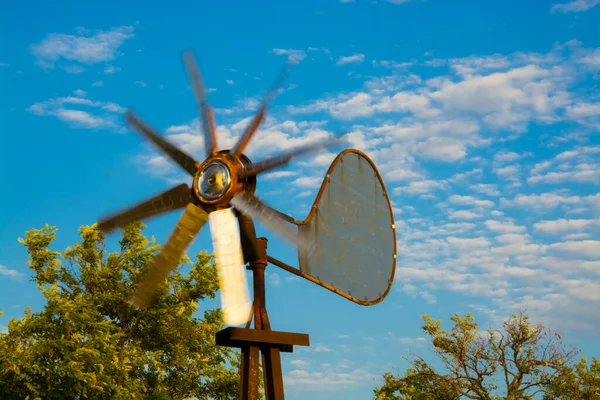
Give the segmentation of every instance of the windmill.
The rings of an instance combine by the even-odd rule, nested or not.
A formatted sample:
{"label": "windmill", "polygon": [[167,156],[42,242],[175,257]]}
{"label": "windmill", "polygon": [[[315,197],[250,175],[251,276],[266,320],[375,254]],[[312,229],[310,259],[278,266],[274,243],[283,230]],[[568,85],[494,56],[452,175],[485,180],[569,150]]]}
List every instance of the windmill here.
{"label": "windmill", "polygon": [[[264,287],[264,268],[270,263],[319,285],[358,304],[371,305],[382,301],[389,291],[393,281],[396,259],[395,228],[391,204],[382,179],[373,162],[363,152],[353,149],[343,150],[331,164],[307,218],[302,222],[270,207],[254,195],[257,175],[288,164],[294,157],[342,142],[338,139],[321,141],[254,163],[243,153],[265,117],[267,108],[291,64],[286,66],[262,103],[259,110],[235,145],[229,150],[218,150],[214,113],[207,102],[203,81],[191,52],[185,52],[184,59],[198,102],[206,159],[199,162],[166,140],[130,110],[125,114],[127,122],[192,177],[192,186],[183,183],[125,210],[101,219],[98,224],[99,229],[107,233],[137,220],[143,220],[180,209],[184,210],[171,235],[144,275],[133,298],[133,303],[141,308],[151,306],[155,293],[208,220],[219,273],[222,305],[226,322],[230,326],[217,334],[216,344],[242,348],[241,383],[240,398],[255,399],[258,386],[258,350],[262,352],[267,400],[283,399],[283,385],[279,351],[291,352],[293,345],[309,345],[308,335],[272,331],[266,310]],[[254,220],[258,222],[298,246],[299,269],[266,255],[266,238],[256,238]],[[244,266],[253,271],[253,302],[250,298]],[[255,329],[248,329],[253,318]],[[235,328],[244,323],[246,328]]]}

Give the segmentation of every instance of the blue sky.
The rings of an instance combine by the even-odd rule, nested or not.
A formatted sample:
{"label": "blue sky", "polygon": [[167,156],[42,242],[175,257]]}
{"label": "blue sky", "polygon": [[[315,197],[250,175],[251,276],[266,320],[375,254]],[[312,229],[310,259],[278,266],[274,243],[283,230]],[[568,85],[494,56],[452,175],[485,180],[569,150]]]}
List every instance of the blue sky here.
{"label": "blue sky", "polygon": [[[3,6],[0,21],[0,69],[1,173],[0,220],[0,307],[8,314],[0,319],[4,331],[9,319],[21,317],[24,307],[43,308],[43,298],[30,280],[25,249],[16,242],[27,230],[49,224],[59,227],[56,249],[62,249],[78,240],[77,227],[94,222],[98,216],[159,192],[185,177],[123,124],[122,112],[131,105],[147,121],[199,158],[204,151],[197,127],[195,102],[181,59],[182,50],[194,49],[215,107],[221,147],[232,144],[288,56],[298,62],[248,153],[254,159],[346,130],[353,146],[367,153],[376,163],[392,195],[398,236],[398,266],[395,284],[383,304],[364,308],[269,266],[268,307],[274,329],[310,333],[312,346],[283,357],[285,381],[289,399],[367,399],[383,371],[408,366],[402,358],[412,351],[427,355],[431,352],[419,329],[421,312],[446,320],[455,312],[473,312],[482,326],[497,325],[524,304],[533,319],[560,330],[565,338],[591,356],[600,353],[595,335],[600,325],[600,191],[600,24],[599,0],[460,2],[434,0],[344,1],[314,1],[179,2],[175,5],[155,2],[18,2]],[[260,178],[257,193],[279,209],[303,220],[334,153],[321,153],[311,162],[301,158],[280,173]],[[178,217],[178,212],[149,223],[146,233],[164,241]],[[296,266],[292,248],[272,238],[270,250],[279,258]],[[206,229],[191,248],[192,253],[212,246]]]}

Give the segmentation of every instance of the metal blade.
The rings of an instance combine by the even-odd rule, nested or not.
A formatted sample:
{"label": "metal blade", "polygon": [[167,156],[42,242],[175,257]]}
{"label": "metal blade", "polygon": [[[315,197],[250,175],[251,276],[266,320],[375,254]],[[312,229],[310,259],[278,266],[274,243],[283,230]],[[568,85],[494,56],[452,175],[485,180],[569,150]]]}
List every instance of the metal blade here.
{"label": "metal blade", "polygon": [[194,87],[194,91],[197,99],[203,136],[204,138],[206,157],[217,153],[218,149],[214,117],[208,104],[204,85],[198,66],[191,50],[184,53],[184,61]]}
{"label": "metal blade", "polygon": [[275,96],[291,69],[292,64],[289,60],[283,67],[266,96],[259,110],[244,133],[233,148],[230,153],[235,157],[239,156],[245,149],[256,131],[262,122],[266,114],[266,110],[269,104]]}
{"label": "metal blade", "polygon": [[237,218],[240,231],[240,238],[241,244],[244,260],[247,263],[251,263],[256,261],[258,257],[258,252],[256,246],[256,233],[254,224],[252,219],[241,213],[236,209],[234,209]]}
{"label": "metal blade", "polygon": [[343,139],[336,138],[334,139],[330,139],[316,143],[310,144],[305,146],[288,152],[256,163],[252,163],[248,165],[241,171],[240,176],[242,178],[257,175],[257,174],[271,170],[287,164],[292,158],[319,150],[328,146],[337,144],[341,144],[345,142]]}
{"label": "metal blade", "polygon": [[244,193],[233,197],[230,203],[239,211],[249,217],[261,223],[277,233],[290,242],[297,245],[301,250],[307,254],[311,254],[315,248],[315,244],[310,241],[304,236],[299,235],[298,230],[289,219],[279,212],[266,205],[256,197],[249,193]]}
{"label": "metal blade", "polygon": [[180,259],[186,250],[200,231],[205,223],[208,219],[208,215],[202,208],[189,203],[171,235],[160,252],[149,267],[139,285],[133,300],[134,305],[141,307],[147,307],[154,299],[157,290],[167,277],[170,271],[176,268]]}
{"label": "metal blade", "polygon": [[240,235],[237,218],[231,208],[216,211],[209,213],[209,223],[219,272],[222,306],[225,316],[226,323],[230,325],[239,325],[246,323],[250,312],[251,304],[244,266],[243,255],[240,240]]}
{"label": "metal blade", "polygon": [[198,163],[193,158],[179,149],[162,137],[155,131],[137,117],[132,110],[128,110],[126,114],[126,121],[135,129],[151,141],[183,169],[192,176],[194,176],[196,172],[195,165]]}
{"label": "metal blade", "polygon": [[187,184],[181,184],[177,186],[121,212],[115,214],[104,218],[99,221],[98,226],[99,230],[108,233],[119,227],[123,227],[132,222],[153,217],[175,210],[182,208],[193,201],[193,195],[190,188]]}

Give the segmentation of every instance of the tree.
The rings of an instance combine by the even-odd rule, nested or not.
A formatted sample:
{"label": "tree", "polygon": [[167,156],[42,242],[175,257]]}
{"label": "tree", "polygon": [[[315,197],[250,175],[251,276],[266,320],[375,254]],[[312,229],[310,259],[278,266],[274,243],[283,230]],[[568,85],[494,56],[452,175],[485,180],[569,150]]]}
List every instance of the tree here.
{"label": "tree", "polygon": [[579,362],[571,366],[567,366],[551,381],[543,400],[566,399],[591,400],[600,399],[600,360],[593,358],[591,364],[588,366],[586,357],[581,357]]}
{"label": "tree", "polygon": [[[47,226],[40,230],[30,230],[20,242],[26,246],[29,256],[29,267],[34,273],[33,279],[47,300],[43,311],[36,312],[26,309],[23,319],[10,321],[8,334],[0,335],[0,391],[3,399],[182,399],[194,397],[201,399],[232,399],[237,397],[239,386],[237,374],[238,358],[231,349],[214,346],[214,334],[224,326],[221,309],[204,310],[202,319],[194,317],[198,301],[214,297],[218,288],[218,277],[213,257],[201,251],[193,264],[185,256],[177,270],[172,272],[158,294],[155,305],[145,311],[130,304],[137,283],[160,247],[142,235],[143,223],[133,223],[124,230],[119,251],[107,255],[103,245],[103,235],[93,225],[80,228],[81,242],[61,253],[49,249],[56,235],[56,228]],[[192,265],[188,274],[182,275],[181,268]]]}
{"label": "tree", "polygon": [[422,328],[432,341],[434,350],[446,370],[445,374],[437,372],[420,355],[410,360],[412,367],[401,377],[388,372],[383,375],[384,384],[374,390],[374,398],[378,400],[430,400],[438,399],[457,400],[462,398],[482,400],[524,400],[538,398],[543,395],[545,400],[556,399],[597,399],[600,394],[600,362],[594,358],[589,368],[584,358],[577,364],[572,363],[579,350],[566,345],[558,333],[546,329],[541,325],[533,325],[522,310],[503,324],[503,330],[478,331],[479,326],[469,312],[463,318],[456,314],[450,319],[454,322],[453,328],[448,332],[441,329],[441,321],[436,321],[426,314],[423,315],[424,324]]}

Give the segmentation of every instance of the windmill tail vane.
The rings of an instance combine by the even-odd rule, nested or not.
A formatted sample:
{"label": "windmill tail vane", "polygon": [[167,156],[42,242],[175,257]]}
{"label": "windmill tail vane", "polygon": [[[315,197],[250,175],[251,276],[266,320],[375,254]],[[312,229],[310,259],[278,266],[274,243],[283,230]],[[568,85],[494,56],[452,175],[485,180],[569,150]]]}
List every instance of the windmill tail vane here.
{"label": "windmill tail vane", "polygon": [[225,313],[226,322],[231,325],[239,325],[246,322],[252,305],[243,267],[244,262],[237,216],[232,206],[245,217],[258,221],[284,238],[297,245],[301,252],[311,254],[316,245],[309,240],[303,239],[282,214],[270,207],[254,195],[257,175],[286,165],[295,157],[313,152],[328,146],[344,143],[344,138],[332,138],[291,150],[258,162],[251,162],[244,152],[265,118],[268,105],[279,90],[284,79],[290,71],[291,63],[286,64],[246,129],[230,150],[219,150],[213,109],[208,104],[204,84],[193,54],[189,51],[184,54],[185,63],[197,101],[200,117],[200,127],[205,145],[205,160],[200,162],[164,138],[131,110],[127,111],[125,117],[129,126],[153,144],[192,178],[191,186],[184,182],[138,204],[100,219],[98,226],[100,230],[107,233],[135,221],[149,219],[173,211],[183,209],[182,214],[169,238],[144,275],[138,287],[133,300],[134,304],[141,307],[149,307],[155,298],[158,289],[171,270],[176,268],[181,257],[208,220],[219,272],[222,305]]}

